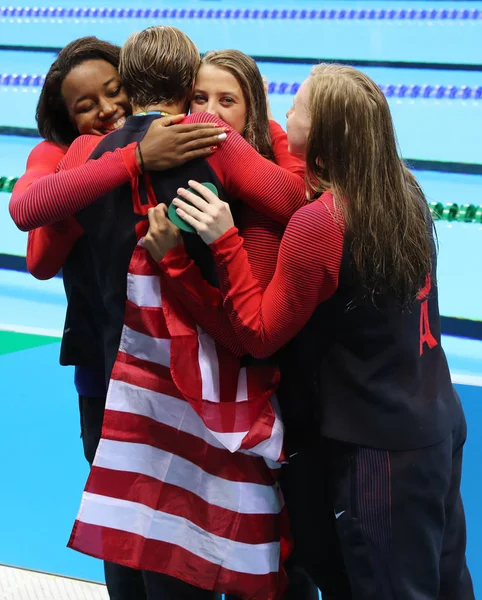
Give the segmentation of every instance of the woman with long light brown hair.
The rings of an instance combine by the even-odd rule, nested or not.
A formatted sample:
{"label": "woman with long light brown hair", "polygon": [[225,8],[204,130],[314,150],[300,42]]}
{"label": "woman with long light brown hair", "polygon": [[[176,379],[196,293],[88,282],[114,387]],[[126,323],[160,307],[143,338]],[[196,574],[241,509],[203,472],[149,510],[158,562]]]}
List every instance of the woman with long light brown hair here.
{"label": "woman with long light brown hair", "polygon": [[[291,155],[288,151],[288,145],[285,131],[272,117],[266,91],[266,86],[255,60],[239,50],[227,49],[208,52],[203,56],[194,87],[191,105],[191,112],[206,112],[218,117],[240,134],[265,158],[294,173],[304,176],[304,163]],[[254,275],[263,289],[267,286],[275,271],[278,248],[285,228],[283,224],[277,222],[246,204],[239,211],[238,225],[245,241],[245,248],[252,258],[254,269]],[[289,579],[289,588],[285,597],[299,600],[318,600],[318,591],[295,561],[288,560],[286,568]],[[288,427],[287,435],[291,435]],[[230,600],[233,596],[226,596]]]}
{"label": "woman with long light brown hair", "polygon": [[210,51],[203,56],[200,69],[197,75],[191,105],[191,112],[207,112],[217,116],[236,130],[263,156],[274,161],[277,148],[273,148],[273,131],[278,132],[281,127],[273,128],[273,124],[277,125],[273,120],[266,95],[265,85],[255,60],[238,50],[226,49],[227,50]]}
{"label": "woman with long light brown hair", "polygon": [[[327,566],[317,560],[331,540],[323,535],[324,528],[334,524],[351,585],[351,593],[334,593],[333,597],[362,599],[465,600],[475,598],[465,558],[465,521],[460,489],[463,445],[466,437],[466,423],[460,401],[454,389],[441,343],[433,225],[423,193],[399,156],[392,120],[386,100],[377,85],[366,75],[350,67],[320,64],[302,85],[288,114],[288,136],[291,153],[306,157],[309,194],[316,199],[295,213],[284,234],[273,279],[264,292],[255,280],[227,205],[196,182],[188,182],[203,198],[181,189],[178,193],[192,204],[175,199],[179,215],[193,226],[211,248],[217,265],[220,287],[218,308],[227,312],[236,335],[247,353],[266,358],[293,338],[298,352],[297,372],[291,376],[292,389],[304,390],[292,396],[306,414],[306,442],[287,468],[293,484],[286,486],[286,499],[292,521],[297,555],[321,588]],[[168,252],[180,242],[174,227],[163,223],[161,210],[152,209],[150,241],[165,273],[176,275],[174,284],[201,290],[196,269],[180,251]],[[321,506],[331,509],[330,519]],[[211,318],[211,335],[217,335]],[[161,226],[165,236],[156,235]]]}

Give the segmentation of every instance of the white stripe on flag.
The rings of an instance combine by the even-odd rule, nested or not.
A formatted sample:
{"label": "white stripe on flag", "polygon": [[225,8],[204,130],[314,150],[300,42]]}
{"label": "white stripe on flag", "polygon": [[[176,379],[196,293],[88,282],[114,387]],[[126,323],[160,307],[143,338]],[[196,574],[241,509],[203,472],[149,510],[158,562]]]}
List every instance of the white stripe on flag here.
{"label": "white stripe on flag", "polygon": [[[181,430],[202,440],[215,448],[224,449],[228,452],[233,452],[232,448],[239,448],[247,432],[225,434],[215,433],[208,429],[200,417],[187,401],[157,392],[135,386],[119,380],[110,380],[106,408],[110,410],[135,414],[147,417],[159,423]],[[272,434],[268,441],[268,454],[259,454],[255,449],[247,450],[239,450],[239,452],[253,456],[262,456],[268,459],[270,468],[279,468],[281,463],[271,464],[272,460],[278,461],[283,441],[283,428],[278,425],[275,421],[276,431],[282,433],[277,436]],[[256,448],[263,450],[260,443]],[[272,444],[274,449],[269,448]],[[271,458],[277,454],[276,458]],[[277,445],[274,447],[275,440]]]}
{"label": "white stripe on flag", "polygon": [[280,458],[283,447],[284,429],[283,424],[277,416],[272,428],[270,437],[250,449],[253,454],[262,456],[269,460],[277,462]]}
{"label": "white stripe on flag", "polygon": [[240,402],[247,401],[248,396],[247,387],[247,372],[245,367],[240,369],[238,378],[238,382],[236,398],[236,402]]}
{"label": "white stripe on flag", "polygon": [[215,342],[211,337],[198,327],[198,356],[202,385],[202,398],[212,402],[220,402],[220,398],[219,365]]}
{"label": "white stripe on flag", "polygon": [[162,307],[161,297],[160,280],[159,276],[137,275],[129,273],[127,277],[127,298],[133,303],[138,306],[145,307]]}
{"label": "white stripe on flag", "polygon": [[156,338],[135,331],[124,325],[120,345],[120,350],[137,358],[148,361],[168,367],[170,366],[170,349],[171,343],[170,339]]}
{"label": "white stripe on flag", "polygon": [[278,542],[259,544],[249,544],[226,539],[207,532],[185,518],[152,509],[144,505],[124,500],[95,495],[85,492],[79,520],[88,524],[111,528],[136,534],[148,539],[169,543],[181,547],[210,562],[235,572],[262,575],[278,571],[279,567],[280,550]]}
{"label": "white stripe on flag", "polygon": [[225,446],[216,439],[195,411],[187,401],[157,392],[135,386],[122,381],[111,380],[106,408],[112,410],[140,415],[150,418],[159,423],[181,430],[202,440],[216,448],[225,449]]}
{"label": "white stripe on flag", "polygon": [[[239,450],[242,443],[248,432],[247,431],[234,433],[230,432],[229,433],[217,432],[212,432],[216,438],[229,452],[233,453]],[[249,452],[250,454],[257,455],[257,454]]]}
{"label": "white stripe on flag", "polygon": [[143,474],[164,482],[187,490],[197,495],[209,504],[240,513],[249,514],[277,514],[281,510],[280,501],[275,487],[247,482],[231,481],[208,473],[195,464],[170,452],[142,444],[101,439],[95,458],[94,465],[98,467],[121,471]]}
{"label": "white stripe on flag", "polygon": [[[279,461],[283,449],[284,433],[285,428],[281,416],[281,411],[277,397],[274,393],[270,400],[270,402],[275,414],[275,420],[272,428],[270,437],[250,449],[254,454],[266,457],[267,461]],[[281,466],[279,462],[277,466]]]}

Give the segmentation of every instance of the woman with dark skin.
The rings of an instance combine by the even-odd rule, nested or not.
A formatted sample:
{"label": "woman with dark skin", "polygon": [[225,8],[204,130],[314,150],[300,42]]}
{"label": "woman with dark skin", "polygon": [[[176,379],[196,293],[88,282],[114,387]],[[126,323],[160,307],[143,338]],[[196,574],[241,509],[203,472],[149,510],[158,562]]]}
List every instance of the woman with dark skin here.
{"label": "woman with dark skin", "polygon": [[[26,172],[19,180],[13,191],[10,207],[12,217],[21,229],[28,228],[23,209],[32,194],[43,194],[46,204],[58,193],[64,193],[66,173],[56,174],[56,168],[72,141],[81,134],[104,136],[122,126],[132,110],[120,82],[118,71],[120,47],[88,36],[74,41],[62,50],[49,70],[40,97],[36,115],[40,133],[45,139],[33,149],[28,159]],[[96,288],[90,273],[91,261],[81,238],[76,243],[63,266],[64,283],[68,300],[67,317],[61,352],[61,365],[75,365],[75,383],[78,393],[84,454],[89,463],[93,462],[101,432],[106,390],[102,354],[98,334],[98,312]],[[148,133],[149,146],[142,157],[151,170],[169,169],[191,159],[209,155],[219,141],[220,130],[208,125],[177,125],[184,115],[157,120]],[[133,165],[140,160],[136,148],[128,148],[121,153],[107,155],[82,167],[83,193],[95,198],[100,190],[108,191],[128,181]],[[78,227],[73,219],[29,231],[27,262],[30,272],[39,279],[46,279],[55,275],[48,267],[50,257],[56,255],[63,238],[72,236]],[[142,573],[111,563],[105,563],[105,577],[111,600],[140,600],[147,598]],[[120,162],[126,166],[122,175],[113,178],[111,167]]]}

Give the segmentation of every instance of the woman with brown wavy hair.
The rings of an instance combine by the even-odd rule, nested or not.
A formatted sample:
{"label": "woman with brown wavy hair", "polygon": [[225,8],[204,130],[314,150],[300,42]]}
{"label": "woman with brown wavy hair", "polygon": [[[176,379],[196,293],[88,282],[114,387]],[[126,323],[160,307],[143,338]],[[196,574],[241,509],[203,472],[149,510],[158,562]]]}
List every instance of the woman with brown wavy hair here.
{"label": "woman with brown wavy hair", "polygon": [[[264,292],[253,277],[241,239],[234,227],[227,205],[194,181],[188,184],[203,195],[202,199],[183,189],[178,193],[192,204],[175,200],[179,215],[193,226],[213,251],[220,283],[219,310],[225,310],[245,351],[257,357],[267,357],[293,338],[298,352],[297,373],[292,375],[293,401],[301,404],[306,416],[305,446],[290,462],[285,493],[294,531],[296,554],[322,590],[329,574],[319,557],[326,555],[326,545],[340,543],[352,593],[333,593],[328,597],[364,599],[465,600],[475,598],[465,558],[465,523],[460,484],[466,425],[461,403],[454,389],[441,343],[433,225],[423,192],[399,156],[390,110],[382,92],[370,78],[349,66],[319,65],[302,85],[288,114],[288,136],[291,153],[306,157],[308,190],[316,198],[293,215],[281,243],[275,276]],[[198,277],[195,269],[177,249],[177,265],[168,249],[180,243],[172,225],[170,239],[156,237],[156,220],[151,217],[151,238],[157,241],[157,256],[165,254],[160,263],[166,273],[183,271],[183,281],[193,289]],[[335,539],[324,533],[334,526]]]}
{"label": "woman with brown wavy hair", "polygon": [[[289,171],[303,177],[305,172],[304,162],[292,156],[289,152],[286,132],[282,128],[272,117],[267,95],[267,90],[256,61],[239,50],[227,49],[207,52],[203,57],[196,79],[190,107],[191,113],[204,112],[214,115],[242,135],[247,142],[262,156]],[[238,217],[238,223],[244,239],[246,250],[254,256],[262,255],[264,260],[256,262],[254,275],[264,289],[273,276],[276,266],[277,252],[285,226],[245,203]]]}
{"label": "woman with brown wavy hair", "polygon": [[191,106],[191,112],[206,112],[216,115],[244,137],[262,156],[271,160],[275,159],[272,136],[273,131],[269,129],[274,122],[267,100],[265,85],[255,60],[238,50],[227,49],[216,51],[210,51],[203,56],[196,79]]}
{"label": "woman with brown wavy hair", "polygon": [[[294,157],[289,153],[286,133],[278,123],[273,119],[267,97],[266,84],[254,59],[239,50],[227,49],[208,52],[203,56],[194,87],[191,105],[191,112],[206,112],[218,117],[240,134],[265,158],[294,173],[304,176],[304,163]],[[264,289],[272,278],[276,267],[277,252],[285,227],[245,204],[239,216],[239,226],[245,241],[245,249],[253,256],[263,256],[263,261],[256,261],[254,275]],[[286,597],[301,600],[318,600],[318,590],[297,563],[289,559],[286,568],[289,579],[289,586]],[[234,596],[226,596],[227,600],[232,600]]]}

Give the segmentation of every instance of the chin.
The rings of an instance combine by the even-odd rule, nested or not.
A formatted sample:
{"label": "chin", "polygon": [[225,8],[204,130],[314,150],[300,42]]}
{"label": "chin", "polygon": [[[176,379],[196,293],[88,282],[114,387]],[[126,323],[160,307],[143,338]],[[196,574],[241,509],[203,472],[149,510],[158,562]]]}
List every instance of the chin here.
{"label": "chin", "polygon": [[301,150],[295,147],[294,149],[291,145],[288,145],[288,150],[291,155],[295,157],[304,161],[306,160],[304,151],[299,151]]}

